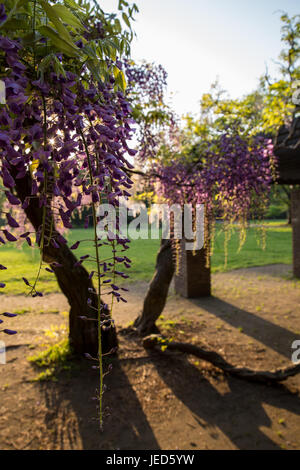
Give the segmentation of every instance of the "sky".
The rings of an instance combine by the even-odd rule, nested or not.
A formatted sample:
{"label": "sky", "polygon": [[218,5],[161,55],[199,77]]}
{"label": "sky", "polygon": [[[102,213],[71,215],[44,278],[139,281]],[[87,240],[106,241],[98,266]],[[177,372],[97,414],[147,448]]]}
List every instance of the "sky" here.
{"label": "sky", "polygon": [[[132,45],[132,58],[137,61],[144,60],[163,65],[168,74],[168,92],[172,97],[172,103],[175,110],[179,115],[190,113],[197,115],[199,111],[199,103],[201,96],[209,90],[211,84],[218,78],[223,90],[227,90],[232,97],[239,97],[257,88],[259,77],[265,73],[266,65],[272,74],[276,74],[276,66],[273,61],[277,59],[282,47],[280,39],[280,10],[292,15],[300,13],[300,0],[166,0],[135,0],[140,10],[133,25],[137,36]],[[107,12],[116,11],[118,0],[99,0],[100,6]]]}

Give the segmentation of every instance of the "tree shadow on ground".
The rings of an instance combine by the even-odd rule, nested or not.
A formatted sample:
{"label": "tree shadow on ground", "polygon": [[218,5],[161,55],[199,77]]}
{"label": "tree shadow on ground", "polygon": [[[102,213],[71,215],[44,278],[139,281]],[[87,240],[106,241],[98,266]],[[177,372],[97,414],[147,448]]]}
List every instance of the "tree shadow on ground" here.
{"label": "tree shadow on ground", "polygon": [[[175,357],[170,353],[159,354],[150,351],[152,362],[161,378],[174,394],[193,414],[199,425],[199,432],[206,428],[211,438],[216,440],[214,448],[221,448],[218,444],[220,430],[238,449],[251,449],[272,450],[281,448],[261,430],[261,426],[270,427],[271,421],[263,407],[263,403],[289,411],[295,414],[299,413],[300,401],[298,396],[292,393],[288,389],[281,385],[269,387],[264,385],[250,383],[230,377],[227,378],[228,392],[224,394],[219,393],[216,387],[212,385],[208,379],[203,376],[199,370],[184,358]],[[182,371],[179,378],[177,374],[171,374],[167,372],[179,367]]]}
{"label": "tree shadow on ground", "polygon": [[205,298],[197,299],[189,299],[194,305],[221,319],[234,327],[243,329],[243,333],[257,340],[278,353],[290,359],[292,351],[291,346],[295,338],[295,333],[285,328],[275,324],[255,314],[239,308],[225,301],[213,296]]}
{"label": "tree shadow on ground", "polygon": [[[84,360],[79,361],[77,368],[70,373],[69,379],[62,374],[59,378],[59,382],[42,385],[42,389],[45,396],[47,411],[45,420],[48,428],[52,429],[51,447],[58,449],[75,449],[94,450],[103,449],[107,450],[128,449],[159,449],[159,446],[138,399],[126,375],[118,358],[113,358],[113,371],[106,377],[107,390],[104,395],[104,407],[109,407],[112,415],[105,417],[104,430],[100,432],[98,416],[97,400],[93,399],[96,395],[99,384],[98,371],[91,370],[90,363]],[[73,419],[69,419],[72,413]]]}

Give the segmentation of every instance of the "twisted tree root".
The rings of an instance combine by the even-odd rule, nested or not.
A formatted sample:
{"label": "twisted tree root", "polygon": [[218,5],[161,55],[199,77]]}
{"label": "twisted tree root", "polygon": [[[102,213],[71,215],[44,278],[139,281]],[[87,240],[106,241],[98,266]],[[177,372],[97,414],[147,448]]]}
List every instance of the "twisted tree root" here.
{"label": "twisted tree root", "polygon": [[158,335],[151,335],[143,338],[143,347],[146,349],[153,349],[159,346],[163,346],[163,350],[167,349],[173,351],[179,351],[184,353],[191,354],[212,364],[230,375],[252,382],[267,383],[275,383],[284,381],[288,378],[300,373],[300,363],[286,368],[272,371],[267,371],[253,370],[243,367],[236,367],[226,361],[222,356],[217,353],[188,343],[170,342]]}

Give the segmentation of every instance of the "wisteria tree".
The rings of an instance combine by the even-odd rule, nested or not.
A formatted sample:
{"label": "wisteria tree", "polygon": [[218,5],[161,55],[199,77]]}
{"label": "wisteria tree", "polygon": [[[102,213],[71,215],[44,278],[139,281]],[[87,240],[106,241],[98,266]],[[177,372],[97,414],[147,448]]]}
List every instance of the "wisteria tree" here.
{"label": "wisteria tree", "polygon": [[[147,165],[148,170],[145,175],[148,189],[151,180],[150,192],[155,186],[155,194],[171,204],[178,203],[205,204],[208,224],[210,228],[210,236],[206,247],[208,256],[213,249],[214,222],[217,216],[224,221],[225,235],[224,256],[226,264],[227,250],[226,244],[230,236],[230,226],[234,223],[239,225],[241,246],[245,239],[248,218],[261,218],[266,211],[271,194],[279,192],[278,185],[274,184],[276,177],[276,163],[272,153],[272,144],[280,125],[291,121],[297,111],[293,99],[299,76],[299,14],[291,18],[286,14],[281,14],[283,50],[280,55],[280,79],[272,81],[268,74],[261,80],[259,89],[239,99],[231,99],[216,81],[212,86],[210,92],[202,95],[199,119],[187,115],[184,128],[178,126],[170,110],[160,118],[160,109],[164,110],[165,100],[163,89],[150,86],[149,95],[156,93],[156,112],[142,117],[145,140],[139,154],[143,169]],[[164,307],[169,285],[174,273],[173,255],[170,250],[177,244],[163,241],[157,260],[157,269],[146,297],[142,314],[135,323],[140,332],[148,333],[155,328],[154,322]],[[290,188],[282,187],[281,193],[290,200]],[[146,94],[148,80],[144,80],[142,97]]]}
{"label": "wisteria tree", "polygon": [[[0,243],[23,241],[30,245],[35,243],[40,251],[40,263],[35,282],[28,282],[25,272],[22,280],[33,297],[44,295],[38,289],[38,279],[43,268],[54,274],[70,305],[70,343],[74,351],[98,359],[100,382],[99,392],[100,420],[102,425],[103,366],[102,355],[116,350],[117,338],[110,307],[114,302],[127,302],[122,293],[127,290],[117,281],[127,278],[131,260],[126,256],[129,240],[123,238],[118,231],[104,241],[97,235],[98,207],[104,200],[118,209],[120,196],[128,199],[133,182],[130,175],[141,171],[133,169],[127,157],[137,154],[129,145],[133,132],[133,115],[139,126],[139,161],[145,163],[147,181],[156,188],[161,199],[170,203],[205,203],[210,218],[220,214],[229,221],[245,221],[255,207],[256,214],[264,205],[272,176],[272,147],[262,136],[253,136],[249,139],[239,135],[238,129],[229,129],[219,136],[204,141],[189,139],[187,133],[179,128],[163,97],[166,76],[163,69],[145,64],[139,67],[127,60],[132,37],[131,22],[138,7],[119,0],[119,15],[105,13],[96,3],[80,0],[45,1],[5,0],[0,6],[0,76],[2,88],[0,111],[0,153],[2,188],[6,198],[5,211],[7,226],[1,229]],[[63,231],[72,228],[72,213],[84,207],[89,207],[92,215],[86,217],[85,226],[92,220],[93,240],[79,240],[69,247]],[[94,255],[75,256],[76,249],[87,241],[93,243]],[[111,258],[102,260],[100,251],[103,243],[111,244]],[[173,266],[168,257],[169,274],[173,275]],[[4,328],[1,332],[14,335],[14,330]],[[151,309],[151,320],[154,325],[156,312]],[[170,253],[172,243],[168,241],[166,253]],[[169,281],[168,277],[164,283],[167,292]],[[144,334],[143,319],[139,327]],[[129,84],[127,91],[125,75]]]}
{"label": "wisteria tree", "polygon": [[[183,127],[166,101],[166,83],[167,75],[161,66],[145,63],[140,66],[129,63],[126,70],[129,84],[127,97],[134,102],[135,118],[139,126],[139,151],[136,157],[136,168],[130,172],[139,175],[144,183],[144,195],[155,195],[152,201],[177,205],[182,207],[186,204],[194,207],[198,204],[205,205],[206,221],[209,226],[205,239],[205,245],[207,253],[207,263],[209,263],[213,244],[215,218],[222,219],[226,233],[225,240],[228,241],[232,224],[237,224],[240,229],[241,247],[245,240],[246,228],[250,218],[262,218],[267,206],[271,185],[276,176],[276,162],[272,152],[273,148],[272,141],[261,132],[254,132],[254,123],[247,129],[237,117],[231,120],[230,125],[218,125],[204,114],[207,107],[203,106],[204,115],[198,120],[188,116]],[[164,308],[169,286],[178,262],[179,241],[162,239],[162,244],[157,259],[157,268],[145,299],[143,311],[140,317],[136,320],[135,325],[142,336],[155,331],[155,322]],[[224,250],[225,264],[227,248],[225,243]]]}
{"label": "wisteria tree", "polygon": [[[161,201],[167,201],[169,205],[176,204],[182,207],[187,204],[193,207],[202,203],[205,207],[206,223],[209,227],[205,228],[205,246],[207,253],[207,262],[209,265],[213,247],[214,227],[216,218],[222,220],[225,233],[225,241],[228,242],[231,228],[234,223],[240,230],[240,247],[244,243],[249,218],[262,218],[268,203],[268,198],[272,182],[275,178],[276,170],[276,164],[272,151],[272,142],[262,136],[251,138],[244,137],[235,131],[229,131],[210,140],[195,141],[187,143],[186,136],[176,136],[176,148],[167,149],[164,141],[164,158],[155,162],[148,175],[156,189]],[[178,241],[162,240],[162,245],[158,254],[156,271],[145,300],[142,314],[135,323],[141,334],[150,334],[155,328],[155,322],[161,313],[165,303],[169,286],[177,265],[179,245]],[[227,243],[224,247],[224,262],[226,263]]]}
{"label": "wisteria tree", "polygon": [[[101,408],[103,379],[102,354],[114,350],[117,346],[116,333],[107,302],[102,301],[103,291],[119,301],[125,301],[115,279],[128,277],[120,266],[129,267],[130,261],[123,252],[127,249],[126,240],[117,237],[105,243],[112,244],[112,255],[109,261],[102,261],[100,255],[101,242],[97,235],[97,206],[103,198],[117,207],[119,196],[128,197],[131,181],[126,171],[130,166],[125,157],[135,153],[127,146],[132,134],[131,108],[124,95],[125,81],[121,60],[129,54],[132,36],[131,21],[138,7],[119,0],[119,15],[104,13],[95,1],[93,8],[89,2],[70,0],[51,2],[44,0],[22,1],[7,0],[0,5],[0,75],[3,95],[0,107],[0,151],[2,187],[7,199],[6,212],[7,226],[1,230],[0,243],[23,241],[29,244],[36,243],[40,251],[40,264],[35,283],[28,282],[25,272],[22,280],[33,297],[43,295],[38,289],[39,273],[44,269],[53,273],[70,304],[70,342],[74,352],[87,353],[99,359],[100,377],[99,399]],[[77,259],[74,253],[81,240],[69,247],[62,232],[72,227],[71,218],[73,211],[84,206],[92,208],[94,256],[86,255]],[[90,270],[83,266],[88,262],[95,264]],[[13,330],[5,328],[2,332],[13,335]],[[5,282],[0,287],[5,290]],[[88,216],[85,225],[89,224]]]}
{"label": "wisteria tree", "polygon": [[[142,135],[140,151],[136,159],[140,164],[139,169],[129,170],[140,177],[145,183],[145,191],[155,196],[155,202],[167,202],[169,206],[189,204],[193,207],[198,204],[204,204],[208,224],[213,225],[216,216],[224,221],[225,231],[233,222],[239,226],[241,235],[240,240],[241,246],[245,240],[248,219],[252,217],[262,217],[268,204],[268,197],[272,182],[276,176],[276,161],[273,155],[273,142],[261,133],[248,135],[241,129],[238,121],[220,133],[197,132],[195,128],[200,123],[190,121],[185,128],[180,127],[169,107],[164,104],[163,88],[157,87],[155,91],[152,86],[150,91],[155,93],[161,97],[150,102],[159,104],[158,114],[154,113],[155,118],[161,114],[161,120],[139,114],[139,119],[147,121],[140,127],[147,127],[147,132]],[[211,363],[230,374],[250,381],[271,383],[281,381],[300,372],[299,365],[273,371],[260,371],[234,366],[226,361],[219,353],[191,344],[177,342],[172,338],[162,337],[156,325],[156,321],[164,309],[170,284],[178,264],[178,250],[183,249],[171,229],[171,239],[161,239],[161,246],[157,256],[155,272],[149,286],[144,302],[142,313],[136,320],[132,329],[142,337],[145,349],[172,350],[194,355]],[[210,249],[213,236],[210,230],[206,230],[206,249],[210,263]],[[147,80],[142,80],[143,86],[142,95],[147,87]],[[148,74],[154,67],[146,68]]]}
{"label": "wisteria tree", "polygon": [[[158,116],[162,113],[162,119],[152,119],[141,114],[139,116],[147,130],[141,138],[142,145],[136,160],[141,162],[140,169],[131,170],[145,181],[145,190],[155,195],[156,202],[167,202],[170,206],[176,204],[182,207],[187,204],[194,208],[197,204],[204,204],[208,224],[212,226],[216,217],[222,219],[226,230],[233,223],[240,227],[240,245],[244,244],[249,217],[261,218],[268,204],[268,198],[272,182],[276,177],[276,160],[273,154],[273,145],[271,140],[261,133],[246,133],[242,130],[238,121],[218,133],[210,133],[200,127],[200,132],[195,132],[195,126],[199,127],[199,123],[190,121],[185,128],[180,127],[175,117],[168,106],[164,106],[163,88],[157,87],[156,92],[161,98],[151,101],[159,103]],[[260,371],[234,366],[225,360],[221,355],[202,346],[176,342],[173,338],[162,337],[156,325],[156,321],[164,309],[170,284],[178,264],[178,250],[184,249],[171,228],[171,239],[161,239],[161,246],[157,256],[155,272],[145,297],[142,313],[136,320],[133,328],[143,339],[143,346],[147,349],[170,350],[191,354],[211,363],[228,373],[249,381],[270,383],[284,380],[300,372],[300,365],[273,371]],[[209,264],[211,253],[212,231],[208,229],[205,233],[206,237],[206,248]],[[144,94],[147,87],[147,80],[142,80]],[[155,91],[151,86],[151,93]]]}

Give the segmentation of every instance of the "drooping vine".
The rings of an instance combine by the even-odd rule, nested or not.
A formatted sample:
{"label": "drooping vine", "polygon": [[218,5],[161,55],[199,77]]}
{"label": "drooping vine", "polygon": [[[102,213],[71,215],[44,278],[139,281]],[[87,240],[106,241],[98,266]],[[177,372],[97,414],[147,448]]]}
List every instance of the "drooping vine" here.
{"label": "drooping vine", "polygon": [[[50,2],[38,0],[34,2],[22,2],[13,9],[10,0],[0,5],[0,78],[5,86],[5,98],[0,106],[0,172],[7,201],[7,227],[2,229],[1,243],[23,241],[32,246],[32,233],[36,234],[36,242],[40,250],[40,263],[36,279],[32,284],[24,275],[23,280],[33,297],[43,295],[37,289],[39,276],[42,268],[54,274],[61,267],[56,254],[67,241],[63,234],[65,230],[72,228],[72,216],[75,210],[90,206],[94,228],[92,241],[96,256],[85,254],[75,261],[74,268],[85,263],[94,263],[95,267],[90,274],[90,279],[95,276],[97,288],[91,287],[87,301],[87,307],[96,309],[98,326],[98,357],[100,376],[99,396],[100,426],[103,422],[102,401],[103,389],[102,330],[112,327],[113,321],[106,303],[102,301],[102,296],[108,295],[120,301],[126,301],[120,293],[121,289],[115,282],[116,276],[127,279],[128,275],[119,266],[130,267],[130,259],[118,253],[126,250],[128,241],[119,235],[117,227],[114,234],[108,234],[108,243],[113,242],[112,263],[101,259],[100,248],[104,242],[97,235],[97,208],[103,198],[117,209],[119,197],[128,198],[132,182],[125,170],[131,166],[126,156],[136,153],[127,146],[132,136],[132,119],[130,106],[124,95],[125,83],[120,56],[129,52],[129,42],[133,32],[121,28],[120,20],[115,15],[106,15],[98,6],[93,10],[88,2]],[[130,6],[127,13],[123,11],[126,25],[130,27],[129,19],[136,10],[136,6]],[[79,240],[70,247],[74,252],[83,241]],[[2,329],[3,333],[14,334],[14,330]],[[20,213],[24,219],[22,225],[17,221]],[[11,317],[16,316],[5,311],[4,316]],[[82,321],[89,320],[82,311]],[[89,214],[84,226],[89,227]],[[97,307],[92,307],[96,297]],[[121,1],[121,10],[125,7]]]}

